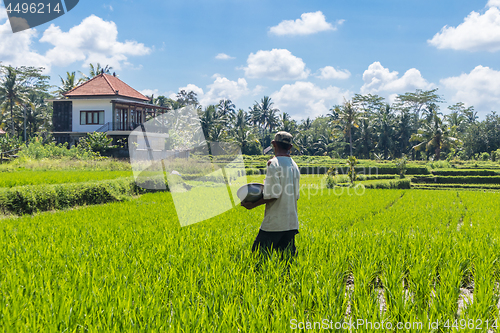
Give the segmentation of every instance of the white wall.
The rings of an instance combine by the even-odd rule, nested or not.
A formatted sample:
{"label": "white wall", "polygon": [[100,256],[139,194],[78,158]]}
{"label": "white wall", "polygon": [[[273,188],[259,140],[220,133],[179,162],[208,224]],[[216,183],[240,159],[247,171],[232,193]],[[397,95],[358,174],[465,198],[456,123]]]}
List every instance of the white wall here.
{"label": "white wall", "polygon": [[104,110],[105,114],[104,124],[108,123],[113,121],[112,116],[112,108],[111,98],[105,99],[87,99],[89,100],[72,99],[72,132],[92,132],[98,129],[104,125],[80,125],[80,111],[95,111]]}

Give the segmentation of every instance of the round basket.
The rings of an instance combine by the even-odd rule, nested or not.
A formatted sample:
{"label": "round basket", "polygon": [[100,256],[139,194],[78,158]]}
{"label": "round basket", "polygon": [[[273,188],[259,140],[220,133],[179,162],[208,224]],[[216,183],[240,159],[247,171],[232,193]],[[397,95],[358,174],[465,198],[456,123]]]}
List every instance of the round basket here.
{"label": "round basket", "polygon": [[263,193],[264,185],[259,183],[250,183],[240,187],[237,192],[237,195],[241,202],[255,202],[263,198]]}

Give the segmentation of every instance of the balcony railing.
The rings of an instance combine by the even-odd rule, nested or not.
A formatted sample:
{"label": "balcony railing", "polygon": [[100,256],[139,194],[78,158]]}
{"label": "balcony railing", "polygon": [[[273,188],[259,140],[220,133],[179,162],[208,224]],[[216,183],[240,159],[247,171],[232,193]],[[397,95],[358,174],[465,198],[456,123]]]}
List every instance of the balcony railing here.
{"label": "balcony railing", "polygon": [[113,122],[108,122],[98,129],[97,128],[97,132],[119,131],[132,131],[142,124],[140,123],[133,123]]}

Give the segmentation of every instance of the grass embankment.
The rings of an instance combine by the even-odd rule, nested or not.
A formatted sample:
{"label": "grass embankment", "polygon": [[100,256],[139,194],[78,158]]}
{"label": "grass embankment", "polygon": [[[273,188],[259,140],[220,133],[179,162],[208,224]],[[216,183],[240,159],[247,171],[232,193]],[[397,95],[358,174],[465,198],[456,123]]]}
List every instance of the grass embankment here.
{"label": "grass embankment", "polygon": [[31,214],[42,211],[55,210],[69,208],[77,206],[100,204],[110,202],[127,200],[131,197],[145,192],[136,186],[134,180],[129,177],[109,180],[89,182],[67,183],[51,185],[42,185],[22,186],[0,189],[0,211],[4,214],[15,214],[20,215],[27,214]]}

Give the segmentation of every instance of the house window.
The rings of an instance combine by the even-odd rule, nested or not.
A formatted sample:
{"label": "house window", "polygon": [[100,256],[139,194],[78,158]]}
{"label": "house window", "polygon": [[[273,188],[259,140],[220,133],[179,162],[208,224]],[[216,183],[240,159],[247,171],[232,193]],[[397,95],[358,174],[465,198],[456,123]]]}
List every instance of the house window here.
{"label": "house window", "polygon": [[104,124],[104,111],[80,111],[80,124],[83,125],[100,125]]}

